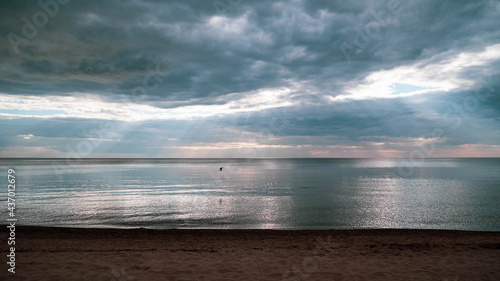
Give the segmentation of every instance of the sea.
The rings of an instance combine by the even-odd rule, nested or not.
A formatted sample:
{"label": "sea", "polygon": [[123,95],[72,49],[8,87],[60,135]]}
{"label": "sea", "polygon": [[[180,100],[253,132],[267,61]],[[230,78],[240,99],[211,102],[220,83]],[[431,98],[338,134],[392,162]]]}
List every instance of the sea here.
{"label": "sea", "polygon": [[[500,158],[431,158],[402,163],[402,159],[321,159],[317,158],[299,159],[189,159],[0,159],[0,173],[4,173],[0,201],[4,225],[8,218],[15,218],[18,225],[95,228],[208,229],[370,229],[387,228],[410,229],[447,229],[485,231],[500,231]],[[15,177],[15,192],[10,194],[10,198],[15,200],[15,209],[8,210],[8,169]]]}

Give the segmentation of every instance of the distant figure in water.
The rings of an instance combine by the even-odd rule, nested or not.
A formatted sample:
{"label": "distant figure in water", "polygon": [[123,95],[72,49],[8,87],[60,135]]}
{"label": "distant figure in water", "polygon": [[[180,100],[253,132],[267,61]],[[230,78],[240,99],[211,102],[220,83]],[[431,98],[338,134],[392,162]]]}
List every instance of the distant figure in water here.
{"label": "distant figure in water", "polygon": [[222,168],[221,166],[219,171],[222,171],[223,170],[223,166]]}

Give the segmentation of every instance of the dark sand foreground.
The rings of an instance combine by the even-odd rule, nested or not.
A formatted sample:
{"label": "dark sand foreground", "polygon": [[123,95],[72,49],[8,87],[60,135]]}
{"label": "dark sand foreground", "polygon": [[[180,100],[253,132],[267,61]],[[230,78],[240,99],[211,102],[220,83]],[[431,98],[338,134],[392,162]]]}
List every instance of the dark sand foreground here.
{"label": "dark sand foreground", "polygon": [[3,266],[2,280],[196,280],[450,280],[500,280],[500,232],[478,232],[423,230],[384,230],[300,231],[247,230],[151,230],[83,229],[28,227],[18,226],[16,230],[16,274],[8,273],[6,264],[7,242],[7,230],[4,225],[1,235]]}

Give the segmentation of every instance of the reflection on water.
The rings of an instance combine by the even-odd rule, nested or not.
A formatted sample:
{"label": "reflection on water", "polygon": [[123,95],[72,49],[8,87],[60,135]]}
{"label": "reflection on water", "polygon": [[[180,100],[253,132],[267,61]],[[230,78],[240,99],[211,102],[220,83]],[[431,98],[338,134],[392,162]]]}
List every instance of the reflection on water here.
{"label": "reflection on water", "polygon": [[482,230],[500,230],[498,201],[500,193],[500,159],[426,159],[416,163],[416,173],[409,177],[398,175],[397,160],[387,159],[160,159],[147,160],[127,159],[84,160],[72,162],[49,160],[4,160],[0,164],[4,170],[13,166],[17,172],[17,214],[20,224],[56,226],[96,227],[202,228],[344,229],[349,228],[432,228]]}

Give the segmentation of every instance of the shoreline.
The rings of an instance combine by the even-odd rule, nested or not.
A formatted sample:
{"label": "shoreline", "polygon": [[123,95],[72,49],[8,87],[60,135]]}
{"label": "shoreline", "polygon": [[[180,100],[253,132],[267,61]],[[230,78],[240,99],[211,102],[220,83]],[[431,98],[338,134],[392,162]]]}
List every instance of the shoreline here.
{"label": "shoreline", "polygon": [[[447,230],[405,229],[310,230],[216,229],[149,229],[69,228],[30,226],[16,226],[16,275],[8,273],[13,280],[206,280],[449,280],[491,280],[500,279],[500,232]],[[7,227],[2,227],[1,245],[7,250],[6,236]]]}
{"label": "shoreline", "polygon": [[[49,233],[81,231],[84,235],[87,232],[115,232],[169,232],[173,231],[178,232],[236,232],[234,233],[242,232],[303,232],[312,233],[316,232],[320,233],[325,232],[345,232],[351,234],[360,234],[363,232],[372,232],[380,234],[391,234],[400,233],[404,234],[421,233],[429,233],[431,232],[453,234],[472,234],[483,233],[496,234],[500,235],[500,230],[471,230],[449,229],[423,229],[419,228],[415,229],[411,228],[370,228],[348,229],[275,229],[241,228],[228,228],[224,229],[216,228],[158,228],[136,227],[125,228],[105,227],[79,227],[57,226],[22,225],[17,225],[15,226],[31,232],[44,232]],[[0,228],[5,228],[9,224],[0,224]]]}

